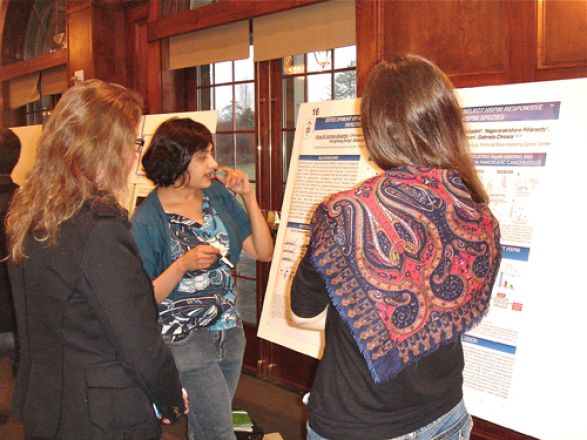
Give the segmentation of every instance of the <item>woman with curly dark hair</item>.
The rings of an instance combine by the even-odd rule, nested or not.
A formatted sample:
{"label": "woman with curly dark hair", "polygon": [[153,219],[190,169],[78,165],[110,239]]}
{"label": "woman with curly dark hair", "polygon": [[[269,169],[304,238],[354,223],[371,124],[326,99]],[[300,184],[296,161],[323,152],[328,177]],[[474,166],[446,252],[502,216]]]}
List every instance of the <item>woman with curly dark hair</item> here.
{"label": "woman with curly dark hair", "polygon": [[[132,230],[147,272],[153,281],[156,301],[159,305],[160,326],[163,337],[174,355],[182,383],[192,397],[188,422],[190,440],[199,439],[222,440],[236,438],[232,426],[232,402],[240,375],[245,345],[242,323],[236,307],[237,292],[232,272],[239,259],[242,250],[249,256],[261,261],[271,261],[273,242],[266,222],[258,206],[254,189],[244,172],[218,166],[215,160],[212,135],[205,126],[190,119],[175,119],[164,122],[156,131],[142,161],[147,176],[157,187],[137,209],[132,221]],[[240,196],[245,209],[236,201],[230,190]],[[223,175],[214,175],[218,169]]]}

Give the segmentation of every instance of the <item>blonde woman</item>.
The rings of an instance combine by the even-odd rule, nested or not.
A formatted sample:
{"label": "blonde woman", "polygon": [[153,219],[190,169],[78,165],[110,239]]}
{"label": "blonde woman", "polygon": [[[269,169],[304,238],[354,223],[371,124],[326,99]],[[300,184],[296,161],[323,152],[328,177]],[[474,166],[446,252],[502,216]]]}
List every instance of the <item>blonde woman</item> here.
{"label": "blonde woman", "polygon": [[156,311],[151,283],[144,271],[126,219],[127,213],[116,201],[116,195],[126,188],[128,174],[143,142],[137,138],[142,103],[137,94],[118,85],[92,80],[69,89],[62,97],[45,126],[39,143],[37,160],[28,179],[15,196],[7,220],[9,270],[14,296],[21,350],[21,365],[15,389],[15,411],[22,421],[27,438],[58,439],[105,439],[120,438],[141,440],[160,438],[160,424],[154,412],[154,405],[167,423],[184,413],[185,403],[172,356],[161,338],[156,325]]}

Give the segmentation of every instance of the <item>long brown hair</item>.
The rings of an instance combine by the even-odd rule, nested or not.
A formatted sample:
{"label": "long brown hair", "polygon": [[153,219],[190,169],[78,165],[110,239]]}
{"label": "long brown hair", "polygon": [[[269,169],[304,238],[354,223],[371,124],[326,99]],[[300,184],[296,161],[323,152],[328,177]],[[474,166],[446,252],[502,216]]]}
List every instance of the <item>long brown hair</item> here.
{"label": "long brown hair", "polygon": [[361,105],[361,120],[367,149],[375,163],[385,170],[395,166],[408,166],[453,169],[458,171],[476,201],[487,203],[488,197],[477,175],[469,149],[464,127],[462,112],[450,81],[438,67],[423,57],[408,54],[394,57],[389,60],[381,62],[371,71]]}
{"label": "long brown hair", "polygon": [[9,256],[15,263],[22,263],[26,257],[25,240],[28,233],[32,233],[37,241],[45,241],[52,245],[56,243],[60,224],[73,216],[85,203],[104,199],[115,200],[115,196],[127,188],[128,169],[125,165],[134,155],[133,146],[142,112],[142,100],[138,94],[119,85],[96,80],[90,80],[70,88],[61,98],[44,127],[39,142],[35,164],[25,183],[15,194],[7,219],[7,231]]}

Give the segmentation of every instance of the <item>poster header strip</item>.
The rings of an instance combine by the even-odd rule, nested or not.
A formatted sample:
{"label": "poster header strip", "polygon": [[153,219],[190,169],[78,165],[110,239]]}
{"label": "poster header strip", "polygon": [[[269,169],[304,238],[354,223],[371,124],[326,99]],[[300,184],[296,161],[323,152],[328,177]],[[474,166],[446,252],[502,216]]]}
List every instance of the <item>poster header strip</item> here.
{"label": "poster header strip", "polygon": [[560,109],[560,101],[555,101],[551,102],[543,102],[519,104],[500,105],[462,108],[465,122],[492,122],[515,121],[558,120]]}
{"label": "poster header strip", "polygon": [[313,161],[356,161],[360,160],[361,155],[300,155],[299,158],[300,160]]}

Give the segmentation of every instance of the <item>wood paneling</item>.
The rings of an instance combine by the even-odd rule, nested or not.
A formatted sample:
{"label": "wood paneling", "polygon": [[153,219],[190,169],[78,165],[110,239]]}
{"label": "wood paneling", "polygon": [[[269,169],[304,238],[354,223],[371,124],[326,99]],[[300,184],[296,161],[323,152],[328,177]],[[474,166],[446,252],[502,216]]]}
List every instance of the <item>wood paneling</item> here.
{"label": "wood paneling", "polygon": [[84,70],[85,79],[95,78],[94,57],[92,41],[92,26],[91,21],[92,15],[89,3],[84,4],[78,3],[74,5],[70,3],[67,12],[68,63],[68,76],[71,78],[76,70]]}
{"label": "wood paneling", "polygon": [[505,0],[488,2],[481,0],[459,1],[427,1],[417,2],[392,0],[383,2],[383,56],[391,56],[398,53],[409,52],[421,55],[434,61],[449,75],[504,73],[507,64],[505,47],[506,29],[506,9]]}
{"label": "wood paneling", "polygon": [[299,390],[310,391],[318,363],[318,360],[302,354],[290,350],[273,343],[271,353],[271,359],[270,363],[275,366],[272,372],[272,379],[279,383],[285,384]]}
{"label": "wood paneling", "polygon": [[93,4],[93,11],[92,21],[93,29],[93,43],[95,77],[107,81],[115,82],[124,85],[128,85],[126,74],[126,43],[125,12],[122,7],[106,6],[99,4]]}
{"label": "wood paneling", "polygon": [[68,73],[71,78],[76,70],[83,70],[85,79],[95,78],[127,85],[126,68],[126,43],[125,10],[119,2],[94,2],[87,0],[83,1],[68,2],[67,15],[68,41],[69,58],[68,63]]}
{"label": "wood paneling", "polygon": [[246,348],[243,361],[243,369],[253,374],[257,373],[257,362],[260,358],[260,344],[263,342],[256,337],[257,328],[247,323],[243,323],[244,330],[246,341]]}
{"label": "wood paneling", "polygon": [[384,45],[383,28],[384,15],[383,14],[383,3],[375,1],[356,0],[356,27],[357,37],[356,41],[357,53],[357,95],[362,96],[369,72],[376,65],[379,60],[383,59],[383,49]]}
{"label": "wood paneling", "polygon": [[128,6],[126,14],[126,61],[127,85],[131,88],[139,93],[143,98],[144,104],[143,113],[148,114],[148,61],[147,22],[149,15],[149,9],[148,2],[143,1],[139,3],[134,3]]}
{"label": "wood paneling", "polygon": [[473,430],[471,434],[471,440],[537,440],[536,438],[508,429],[504,427],[476,417],[472,417],[474,421],[473,426]]}
{"label": "wood paneling", "polygon": [[0,81],[5,81],[36,72],[66,64],[67,62],[67,55],[68,53],[66,49],[61,49],[61,50],[36,57],[32,59],[24,61],[21,61],[3,66],[0,67]]}
{"label": "wood paneling", "polygon": [[161,40],[156,40],[158,41],[149,42],[147,47],[148,75],[147,79],[148,83],[148,113],[150,114],[161,113],[161,90],[162,88],[161,83],[162,79],[161,56]]}
{"label": "wood paneling", "polygon": [[410,52],[422,55],[437,63],[449,76],[456,87],[466,87],[569,78],[587,76],[587,1],[501,0],[488,2],[481,0],[453,1],[357,0],[358,91],[360,95],[364,87],[369,71],[381,59],[399,53]]}
{"label": "wood paneling", "polygon": [[538,57],[537,64],[539,69],[551,68],[587,66],[587,1],[550,1],[540,0],[538,4]]}

